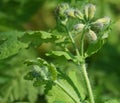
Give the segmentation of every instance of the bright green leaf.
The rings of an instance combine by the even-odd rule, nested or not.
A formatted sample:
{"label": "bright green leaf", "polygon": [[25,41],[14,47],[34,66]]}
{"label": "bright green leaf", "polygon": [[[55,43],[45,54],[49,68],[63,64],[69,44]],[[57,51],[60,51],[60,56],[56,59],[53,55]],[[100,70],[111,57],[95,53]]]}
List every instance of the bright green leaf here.
{"label": "bright green leaf", "polygon": [[0,35],[0,59],[4,59],[13,55],[17,54],[20,50],[21,49],[28,47],[27,46],[27,44],[23,43],[18,40],[18,37],[21,37],[23,34],[23,32],[19,32],[15,31],[13,32],[1,32]]}
{"label": "bright green leaf", "polygon": [[72,60],[73,59],[71,55],[66,52],[62,51],[52,51],[52,52],[47,54],[47,56],[52,56],[50,55],[55,56],[63,56],[68,60]]}

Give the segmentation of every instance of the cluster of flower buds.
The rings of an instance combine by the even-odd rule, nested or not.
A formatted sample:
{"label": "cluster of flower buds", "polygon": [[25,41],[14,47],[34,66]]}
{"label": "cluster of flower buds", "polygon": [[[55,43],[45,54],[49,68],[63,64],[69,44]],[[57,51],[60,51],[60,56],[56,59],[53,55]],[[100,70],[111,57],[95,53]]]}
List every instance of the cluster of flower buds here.
{"label": "cluster of flower buds", "polygon": [[83,18],[84,20],[83,15],[80,10],[76,9],[72,9],[74,8],[70,9],[69,9],[65,11],[65,14],[69,17],[77,18],[82,20]]}
{"label": "cluster of flower buds", "polygon": [[[104,27],[109,25],[110,23],[110,18],[108,17],[101,18],[95,21],[91,20],[92,19],[93,19],[95,14],[96,8],[93,4],[87,4],[84,8],[83,12],[84,16],[84,21],[80,21],[80,23],[74,25],[74,31],[78,31],[77,34],[78,32],[80,36],[81,35],[85,27],[86,31],[85,35],[84,33],[85,37],[85,40],[89,43],[97,41],[98,35],[99,37],[98,33],[102,30],[103,30]],[[82,14],[81,12],[80,14]]]}
{"label": "cluster of flower buds", "polygon": [[89,4],[85,6],[83,13],[78,9],[70,8],[68,4],[67,3],[63,3],[61,4],[57,7],[57,11],[59,15],[59,16],[66,17],[64,16],[70,17],[77,18],[82,20],[83,19],[89,20],[93,18],[96,10],[96,8],[93,4]]}
{"label": "cluster of flower buds", "polygon": [[95,19],[93,19],[95,14],[96,9],[95,5],[91,4],[84,5],[86,6],[84,8],[82,13],[79,9],[70,8],[70,6],[66,3],[64,3],[58,6],[58,13],[59,15],[57,16],[64,17],[66,18],[63,20],[61,20],[61,23],[65,25],[66,25],[67,22],[70,17],[75,19],[79,19],[80,21],[80,23],[74,25],[74,31],[77,31],[77,33],[81,33],[84,29],[85,28],[87,28],[87,32],[85,34],[85,38],[87,38],[89,42],[91,42],[96,41],[98,37],[97,36],[99,35],[97,35],[105,26],[110,24],[110,19],[109,17],[105,17],[97,20],[96,21],[92,21]]}
{"label": "cluster of flower buds", "polygon": [[80,10],[72,8],[71,9],[67,3],[63,3],[59,5],[58,6],[56,10],[56,13],[59,18],[60,18],[61,22],[61,23],[65,25],[69,17],[81,19],[81,20],[85,18],[84,17]]}

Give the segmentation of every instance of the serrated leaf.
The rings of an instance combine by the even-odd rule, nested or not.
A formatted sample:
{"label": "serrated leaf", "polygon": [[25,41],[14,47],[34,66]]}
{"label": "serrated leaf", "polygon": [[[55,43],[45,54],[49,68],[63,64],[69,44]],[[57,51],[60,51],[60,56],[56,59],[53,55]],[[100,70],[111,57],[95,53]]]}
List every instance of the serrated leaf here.
{"label": "serrated leaf", "polygon": [[44,89],[45,94],[48,94],[48,91],[51,90],[54,84],[53,81],[47,81],[46,85],[45,86],[45,91]]}
{"label": "serrated leaf", "polygon": [[23,32],[19,32],[15,31],[13,32],[1,32],[0,35],[0,59],[4,59],[13,55],[17,54],[20,50],[21,49],[28,47],[27,46],[27,44],[23,43],[18,40],[18,37],[21,37],[23,34]]}
{"label": "serrated leaf", "polygon": [[104,40],[100,40],[102,39],[99,40],[95,42],[90,44],[87,49],[85,53],[85,57],[88,57],[92,55],[98,51],[103,45],[104,44]]}
{"label": "serrated leaf", "polygon": [[37,87],[40,86],[44,85],[46,82],[47,81],[42,80],[38,79],[40,80],[36,80],[33,82],[33,86]]}
{"label": "serrated leaf", "polygon": [[25,79],[32,80],[33,80],[33,86],[37,87],[38,86],[44,86],[45,89],[44,90],[45,93],[47,94],[49,90],[53,87],[54,83],[54,82],[57,78],[57,71],[55,66],[53,65],[55,64],[49,63],[45,60],[41,58],[37,58],[36,60],[28,60],[24,63],[27,63],[27,65],[32,65],[33,69],[27,74],[26,73]]}
{"label": "serrated leaf", "polygon": [[55,66],[53,65],[55,64],[50,64],[49,68],[49,72],[50,72],[52,76],[52,80],[56,80],[57,78],[57,71]]}
{"label": "serrated leaf", "polygon": [[57,37],[51,34],[53,33],[44,32],[46,31],[28,31],[30,32],[25,32],[23,36],[20,38],[18,39],[21,41],[27,43],[32,46],[36,46],[34,47],[41,46],[39,45],[45,42],[53,42],[56,38]]}
{"label": "serrated leaf", "polygon": [[48,52],[47,56],[52,56],[50,55],[55,56],[63,56],[68,60],[72,60],[73,59],[71,55],[69,53],[62,51],[53,51],[49,53]]}

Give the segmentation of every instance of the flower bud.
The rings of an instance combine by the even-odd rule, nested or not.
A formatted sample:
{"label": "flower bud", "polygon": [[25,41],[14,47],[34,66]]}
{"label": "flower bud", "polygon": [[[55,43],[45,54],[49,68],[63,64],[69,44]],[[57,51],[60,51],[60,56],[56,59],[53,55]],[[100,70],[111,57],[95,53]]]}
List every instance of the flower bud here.
{"label": "flower bud", "polygon": [[74,30],[79,31],[77,32],[81,32],[85,26],[84,24],[78,24],[74,25]]}
{"label": "flower bud", "polygon": [[91,30],[89,30],[85,35],[85,39],[89,42],[87,43],[95,42],[97,40],[97,36],[95,32]]}
{"label": "flower bud", "polygon": [[71,17],[75,18],[74,11],[76,10],[72,9],[67,9],[65,12],[65,14],[69,17]]}
{"label": "flower bud", "polygon": [[89,12],[88,16],[89,14],[89,19],[92,19],[94,16],[96,9],[96,7],[92,4],[90,4],[89,7]]}
{"label": "flower bud", "polygon": [[77,18],[82,19],[83,19],[83,15],[80,10],[76,9],[74,12],[74,14]]}
{"label": "flower bud", "polygon": [[85,17],[88,21],[88,19],[92,19],[94,16],[96,9],[96,8],[93,4],[89,4],[85,6],[84,11]]}
{"label": "flower bud", "polygon": [[106,17],[99,19],[91,24],[97,24],[102,23],[104,25],[108,25],[110,22],[110,18],[109,17]]}
{"label": "flower bud", "polygon": [[92,24],[91,25],[91,29],[96,32],[98,32],[103,29],[103,23],[94,23]]}
{"label": "flower bud", "polygon": [[59,16],[64,16],[65,14],[64,15],[65,11],[66,10],[70,7],[69,6],[67,3],[63,3],[59,5],[58,6],[56,11]]}
{"label": "flower bud", "polygon": [[88,19],[88,5],[86,5],[84,9],[84,14],[86,19]]}

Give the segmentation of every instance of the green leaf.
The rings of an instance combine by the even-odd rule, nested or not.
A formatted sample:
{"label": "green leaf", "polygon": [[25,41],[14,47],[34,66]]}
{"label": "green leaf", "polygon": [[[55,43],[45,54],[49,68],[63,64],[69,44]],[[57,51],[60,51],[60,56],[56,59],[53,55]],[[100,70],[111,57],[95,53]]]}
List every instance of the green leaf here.
{"label": "green leaf", "polygon": [[[63,101],[65,103],[74,103],[74,102],[61,88],[56,85],[57,86],[53,86],[52,90],[50,90],[47,96],[48,100],[48,103],[54,103],[54,101]],[[59,80],[60,84],[73,96],[76,100],[77,102],[78,100],[78,103],[79,103],[79,101],[79,99],[74,90],[65,80]]]}
{"label": "green leaf", "polygon": [[44,85],[45,90],[43,91],[47,94],[50,89],[52,89],[53,84],[54,86],[54,82],[57,78],[57,71],[55,66],[53,65],[55,64],[49,63],[43,59],[39,58],[36,59],[38,60],[29,60],[25,62],[27,65],[30,65],[34,68],[27,74],[26,75],[24,78],[28,80],[33,80],[33,86],[40,86]]}
{"label": "green leaf", "polygon": [[90,44],[87,49],[85,53],[85,57],[88,57],[96,53],[103,45],[105,41],[100,39],[101,40],[99,40],[95,42]]}
{"label": "green leaf", "polygon": [[55,66],[53,66],[55,65],[51,63],[49,66],[49,71],[52,76],[52,80],[56,80],[57,78],[57,71]]}
{"label": "green leaf", "polygon": [[39,78],[39,77],[44,80],[53,80],[53,81],[57,79],[57,71],[55,66],[53,65],[55,64],[50,63],[50,65],[47,61],[43,60],[45,59],[37,58],[37,60],[29,60],[25,62],[27,65],[32,65],[33,66],[33,70],[28,73],[25,77],[27,79],[32,79],[32,77],[35,78]]}
{"label": "green leaf", "polygon": [[56,100],[52,102],[55,103],[67,103],[61,100]]}
{"label": "green leaf", "polygon": [[22,49],[27,47],[27,44],[23,43],[18,40],[18,37],[21,37],[23,34],[23,32],[19,32],[16,31],[12,32],[1,32],[0,35],[0,59],[4,59],[16,54]]}
{"label": "green leaf", "polygon": [[107,103],[119,103],[119,100],[115,99],[111,99],[111,100],[104,102]]}
{"label": "green leaf", "polygon": [[[61,78],[57,81],[68,91],[69,91],[70,94],[75,98],[77,99],[75,100],[79,102],[77,103],[82,103],[83,100],[84,101],[86,96],[86,86],[85,88],[84,83],[82,79],[83,79],[81,74],[80,71],[77,70],[78,67],[74,65],[68,65],[70,66],[70,70],[66,72],[69,74],[64,73],[65,71],[63,72],[59,70],[59,78]],[[53,103],[55,101],[62,101],[66,103],[74,103],[74,101],[60,88],[56,85],[57,86],[54,86],[50,92],[48,94],[48,99],[49,103]],[[81,99],[81,102],[80,101]]]}
{"label": "green leaf", "polygon": [[56,36],[51,34],[52,33],[50,33],[43,31],[28,31],[30,32],[25,32],[24,35],[20,38],[18,39],[21,41],[27,43],[32,46],[36,46],[35,47],[39,46],[43,43],[48,42],[54,42],[55,39],[56,41]]}
{"label": "green leaf", "polygon": [[66,52],[62,51],[53,51],[49,53],[47,53],[47,56],[60,56],[58,57],[63,56],[68,60],[73,60],[73,59],[72,55]]}
{"label": "green leaf", "polygon": [[33,80],[34,79],[33,74],[32,72],[28,72],[27,75],[24,76],[24,79],[27,80]]}
{"label": "green leaf", "polygon": [[48,94],[48,91],[51,90],[54,84],[53,81],[48,81],[45,86],[45,91],[44,89],[45,94]]}

